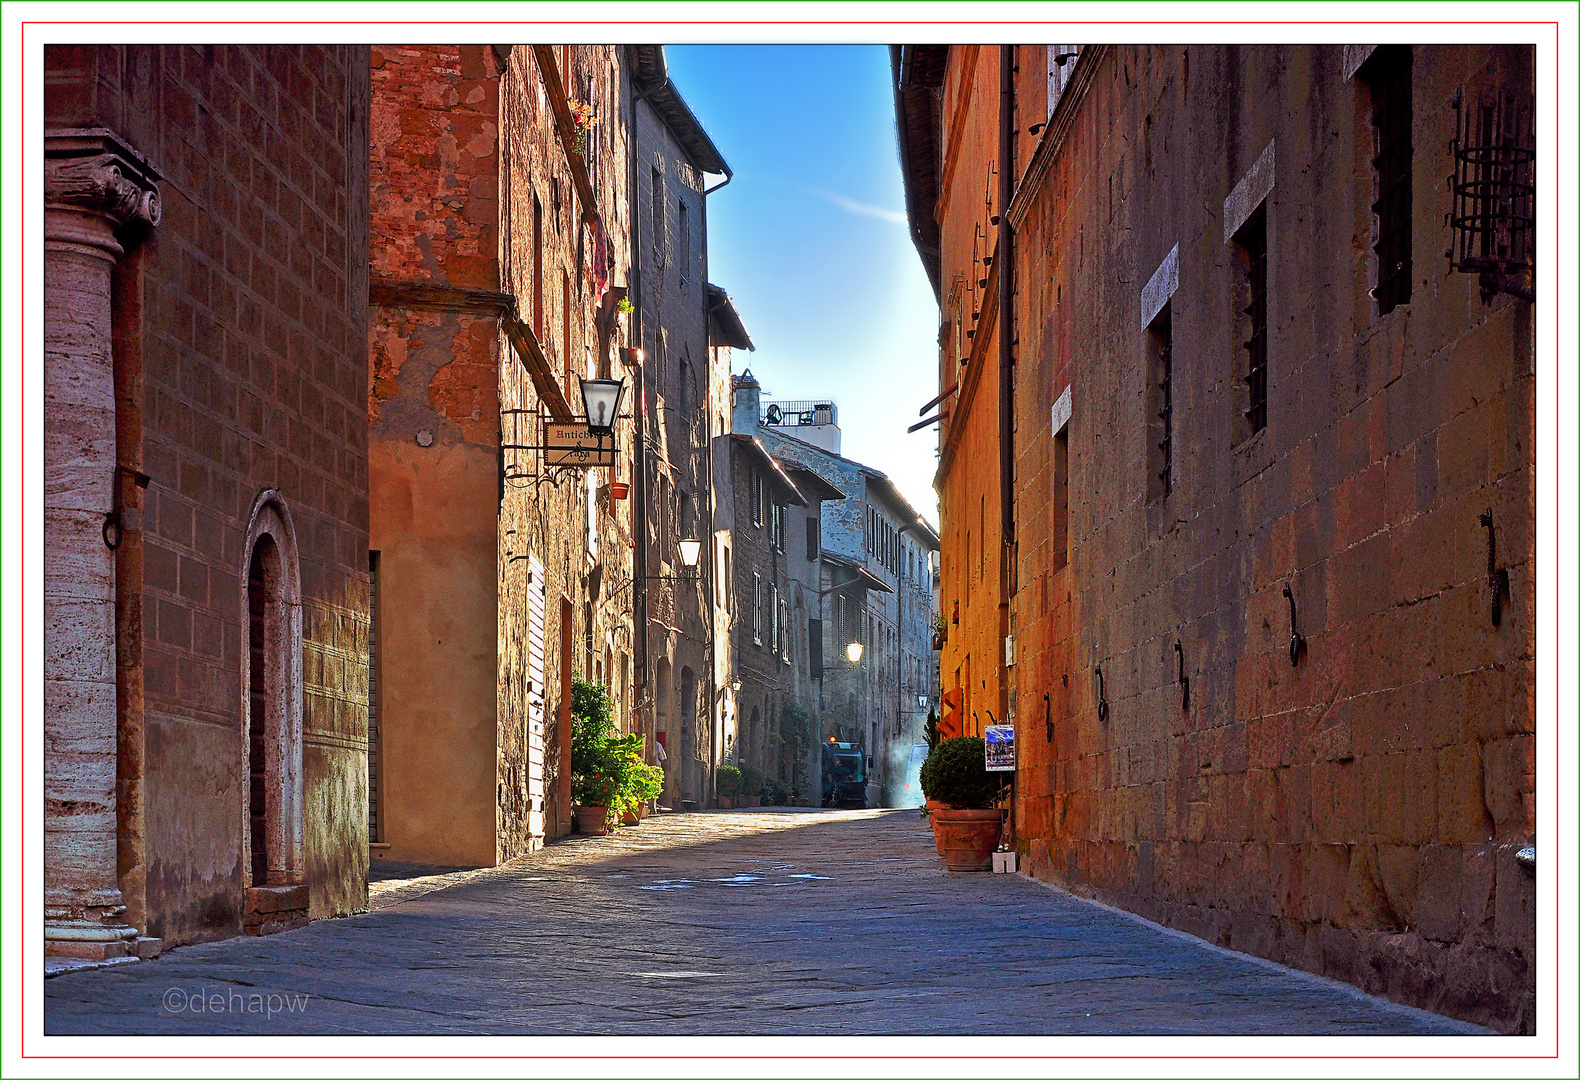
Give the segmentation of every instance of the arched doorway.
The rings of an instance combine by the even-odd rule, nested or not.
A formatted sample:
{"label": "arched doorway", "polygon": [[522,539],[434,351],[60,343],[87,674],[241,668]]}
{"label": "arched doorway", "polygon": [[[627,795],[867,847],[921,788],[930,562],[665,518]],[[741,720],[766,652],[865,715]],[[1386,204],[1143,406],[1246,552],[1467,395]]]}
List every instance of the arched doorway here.
{"label": "arched doorway", "polygon": [[[242,601],[246,613],[242,670],[243,760],[248,782],[242,843],[247,888],[302,886],[304,879],[302,796],[302,630],[300,579],[294,528],[285,501],[278,491],[268,490],[257,496],[249,525]],[[249,930],[259,934],[306,918],[307,898],[304,891],[287,910],[272,904],[277,916],[253,926],[253,902],[248,901]]]}
{"label": "arched doorway", "polygon": [[680,776],[682,799],[700,802],[697,770],[696,737],[696,680],[692,669],[688,666],[682,668],[680,693],[681,757],[681,767]]}

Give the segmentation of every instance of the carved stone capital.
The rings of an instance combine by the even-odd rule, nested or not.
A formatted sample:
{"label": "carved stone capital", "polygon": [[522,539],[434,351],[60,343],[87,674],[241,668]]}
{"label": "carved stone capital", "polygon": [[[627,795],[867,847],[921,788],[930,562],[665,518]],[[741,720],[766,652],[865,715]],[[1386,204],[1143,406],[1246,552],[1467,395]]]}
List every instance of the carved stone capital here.
{"label": "carved stone capital", "polygon": [[134,221],[157,226],[162,212],[157,172],[143,158],[107,129],[54,129],[45,132],[45,207],[74,210],[101,215],[115,228]]}

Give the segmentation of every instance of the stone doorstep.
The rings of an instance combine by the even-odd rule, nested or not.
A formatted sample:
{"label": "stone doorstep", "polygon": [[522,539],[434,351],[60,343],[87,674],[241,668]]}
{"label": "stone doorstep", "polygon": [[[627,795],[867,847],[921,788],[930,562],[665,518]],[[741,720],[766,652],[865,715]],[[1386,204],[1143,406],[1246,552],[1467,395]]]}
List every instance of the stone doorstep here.
{"label": "stone doorstep", "polygon": [[245,892],[245,913],[249,915],[256,913],[263,914],[279,912],[305,912],[308,907],[308,890],[305,884],[289,885],[269,885],[249,887]]}
{"label": "stone doorstep", "polygon": [[[161,954],[162,938],[139,937],[134,940],[108,943],[78,942],[46,942],[45,978],[73,971],[86,970],[156,958]],[[62,949],[68,947],[88,946],[86,950],[80,948]]]}
{"label": "stone doorstep", "polygon": [[86,960],[103,961],[131,956],[130,943],[123,940],[103,941],[45,940],[45,956]]}

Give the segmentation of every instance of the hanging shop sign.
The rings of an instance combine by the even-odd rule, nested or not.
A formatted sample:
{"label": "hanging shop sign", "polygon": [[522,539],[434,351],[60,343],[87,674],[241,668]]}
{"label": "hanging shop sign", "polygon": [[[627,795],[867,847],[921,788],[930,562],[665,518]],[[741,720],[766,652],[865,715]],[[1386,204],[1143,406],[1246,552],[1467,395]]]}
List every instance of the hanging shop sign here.
{"label": "hanging shop sign", "polygon": [[987,771],[1016,771],[1015,729],[1013,725],[990,725],[983,728],[983,733]]}
{"label": "hanging shop sign", "polygon": [[605,436],[601,437],[590,432],[585,423],[561,423],[547,422],[544,427],[543,453],[545,466],[554,467],[589,467],[610,466],[614,464],[615,451],[614,438]]}

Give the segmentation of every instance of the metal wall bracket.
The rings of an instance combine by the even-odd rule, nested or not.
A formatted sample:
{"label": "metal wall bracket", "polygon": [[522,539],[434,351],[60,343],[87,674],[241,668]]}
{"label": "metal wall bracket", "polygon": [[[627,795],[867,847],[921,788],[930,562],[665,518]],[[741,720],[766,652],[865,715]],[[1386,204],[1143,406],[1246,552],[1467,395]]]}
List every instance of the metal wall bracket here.
{"label": "metal wall bracket", "polygon": [[1100,722],[1106,722],[1109,710],[1109,706],[1106,697],[1106,689],[1103,675],[1100,664],[1094,666],[1094,670],[1098,683],[1098,690],[1099,698],[1097,706],[1097,714]]}
{"label": "metal wall bracket", "polygon": [[1051,717],[1051,698],[1050,694],[1044,693],[1045,713],[1045,728],[1046,742],[1052,743],[1054,736],[1054,726]]}
{"label": "metal wall bracket", "polygon": [[1178,640],[1172,644],[1176,655],[1178,663],[1178,670],[1177,679],[1181,688],[1182,698],[1182,710],[1188,711],[1190,700],[1190,679],[1185,675],[1182,644]]}
{"label": "metal wall bracket", "polygon": [[1503,599],[1509,595],[1508,570],[1496,568],[1496,550],[1495,527],[1490,507],[1479,516],[1479,523],[1487,529],[1488,554],[1487,559],[1487,581],[1491,593],[1490,606],[1491,621],[1494,627],[1501,625],[1501,618]]}
{"label": "metal wall bracket", "polygon": [[1290,615],[1290,634],[1289,653],[1291,666],[1298,666],[1300,654],[1306,647],[1306,640],[1298,631],[1296,602],[1290,584],[1286,582],[1283,589],[1283,595],[1288,599]]}

